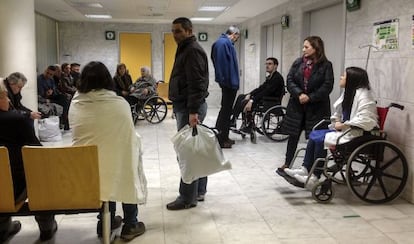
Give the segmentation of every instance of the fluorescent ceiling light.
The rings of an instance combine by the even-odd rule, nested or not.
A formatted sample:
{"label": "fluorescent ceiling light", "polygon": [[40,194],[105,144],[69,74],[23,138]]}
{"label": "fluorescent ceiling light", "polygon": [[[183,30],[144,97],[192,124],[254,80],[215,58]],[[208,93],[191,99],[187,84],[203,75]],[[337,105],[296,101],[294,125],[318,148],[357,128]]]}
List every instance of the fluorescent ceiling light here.
{"label": "fluorescent ceiling light", "polygon": [[97,14],[86,14],[84,15],[88,18],[95,18],[100,19],[98,18],[105,19],[111,19],[112,17],[111,15]]}
{"label": "fluorescent ceiling light", "polygon": [[217,12],[221,12],[227,9],[229,7],[223,6],[203,6],[199,8],[198,11],[202,11]]}
{"label": "fluorescent ceiling light", "polygon": [[88,7],[95,8],[103,8],[103,6],[99,3],[88,3],[86,4]]}
{"label": "fluorescent ceiling light", "polygon": [[194,18],[190,18],[190,20],[195,21],[210,21],[214,19],[210,17],[192,17]]}

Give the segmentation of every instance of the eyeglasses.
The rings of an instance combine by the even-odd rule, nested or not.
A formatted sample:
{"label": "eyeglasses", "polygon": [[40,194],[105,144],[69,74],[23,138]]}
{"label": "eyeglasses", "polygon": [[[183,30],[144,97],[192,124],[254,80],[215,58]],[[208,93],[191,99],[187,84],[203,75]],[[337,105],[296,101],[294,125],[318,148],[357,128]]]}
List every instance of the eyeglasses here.
{"label": "eyeglasses", "polygon": [[266,62],[265,65],[274,65],[274,63],[270,62]]}

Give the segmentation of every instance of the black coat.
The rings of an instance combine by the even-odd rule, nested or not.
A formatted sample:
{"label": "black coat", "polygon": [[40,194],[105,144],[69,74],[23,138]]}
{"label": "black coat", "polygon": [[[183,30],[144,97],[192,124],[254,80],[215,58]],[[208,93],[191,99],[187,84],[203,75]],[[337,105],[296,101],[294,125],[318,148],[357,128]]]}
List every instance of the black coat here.
{"label": "black coat", "polygon": [[[300,135],[301,131],[305,128],[306,136],[307,138],[314,125],[323,119],[330,116],[331,112],[329,95],[333,88],[334,78],[332,64],[329,60],[314,64],[311,75],[308,82],[307,92],[304,91],[303,72],[304,64],[302,58],[298,58],[292,65],[287,77],[287,88],[290,94],[290,96],[287,108],[287,113],[282,124],[282,131],[290,135],[296,136]],[[305,93],[309,96],[310,100],[307,104],[303,105],[299,103],[299,94]]]}
{"label": "black coat", "polygon": [[280,104],[282,98],[285,93],[285,87],[284,80],[280,73],[276,71],[271,74],[271,75],[267,77],[265,82],[257,88],[250,92],[251,98],[252,99],[253,99],[255,103],[260,101],[265,97],[279,98],[278,104]]}
{"label": "black coat", "polygon": [[29,119],[20,114],[9,111],[0,111],[0,145],[8,148],[12,174],[14,189],[14,193],[16,198],[24,190],[26,186],[23,163],[21,149],[25,145],[40,146],[41,144],[36,136],[34,131],[33,122]]}
{"label": "black coat", "polygon": [[174,110],[181,110],[185,109],[189,111],[189,113],[196,113],[201,105],[205,102],[205,99],[208,95],[209,76],[207,55],[203,49],[196,40],[195,36],[191,36],[180,43],[177,48],[174,65],[172,71],[169,84],[169,98],[173,103]]}

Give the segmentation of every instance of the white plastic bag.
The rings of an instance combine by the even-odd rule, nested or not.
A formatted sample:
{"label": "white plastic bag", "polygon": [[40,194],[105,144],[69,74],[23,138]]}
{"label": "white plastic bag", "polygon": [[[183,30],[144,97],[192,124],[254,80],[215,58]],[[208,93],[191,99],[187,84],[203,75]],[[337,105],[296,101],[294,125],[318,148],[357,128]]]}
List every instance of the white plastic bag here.
{"label": "white plastic bag", "polygon": [[57,116],[51,116],[47,118],[39,119],[38,125],[39,124],[38,130],[39,136],[40,141],[47,142],[51,142],[60,141],[62,140],[62,136],[59,125],[59,117]]}
{"label": "white plastic bag", "polygon": [[172,138],[173,145],[178,157],[178,162],[183,182],[189,184],[198,178],[207,176],[220,171],[231,169],[231,163],[225,159],[215,134],[214,131],[207,127],[202,125],[197,125],[195,131],[188,124],[175,134]]}

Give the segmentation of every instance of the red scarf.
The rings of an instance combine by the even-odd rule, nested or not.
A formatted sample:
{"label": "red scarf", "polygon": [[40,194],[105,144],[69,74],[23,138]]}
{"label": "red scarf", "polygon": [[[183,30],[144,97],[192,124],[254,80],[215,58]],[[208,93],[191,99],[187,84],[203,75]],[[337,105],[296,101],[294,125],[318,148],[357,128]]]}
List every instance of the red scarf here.
{"label": "red scarf", "polygon": [[310,77],[312,72],[313,64],[313,60],[305,57],[303,59],[304,64],[305,64],[303,68],[304,85],[304,89],[305,93],[307,93],[308,83]]}

